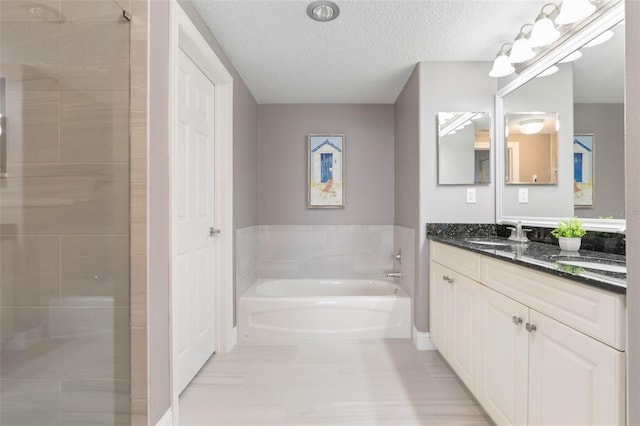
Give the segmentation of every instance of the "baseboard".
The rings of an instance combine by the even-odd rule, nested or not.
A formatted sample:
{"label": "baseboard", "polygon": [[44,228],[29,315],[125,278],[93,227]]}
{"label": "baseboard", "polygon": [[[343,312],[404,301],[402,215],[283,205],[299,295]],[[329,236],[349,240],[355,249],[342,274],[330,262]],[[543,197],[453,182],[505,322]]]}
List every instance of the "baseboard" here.
{"label": "baseboard", "polygon": [[173,424],[173,414],[171,408],[169,408],[165,414],[163,416],[158,422],[155,426],[172,426]]}
{"label": "baseboard", "polygon": [[438,349],[433,345],[428,332],[421,332],[417,330],[414,325],[413,329],[412,338],[413,343],[417,350],[423,351],[426,350],[434,350]]}

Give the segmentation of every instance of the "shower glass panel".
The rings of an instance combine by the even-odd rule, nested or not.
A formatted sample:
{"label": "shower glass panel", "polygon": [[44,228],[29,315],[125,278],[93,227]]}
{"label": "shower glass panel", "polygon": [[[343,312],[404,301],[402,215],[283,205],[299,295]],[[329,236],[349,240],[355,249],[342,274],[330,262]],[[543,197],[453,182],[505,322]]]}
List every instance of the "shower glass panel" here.
{"label": "shower glass panel", "polygon": [[0,112],[3,116],[0,166],[7,165],[0,178],[0,425],[129,425],[130,421],[129,242],[129,47],[130,25],[115,1],[32,0],[0,0]]}

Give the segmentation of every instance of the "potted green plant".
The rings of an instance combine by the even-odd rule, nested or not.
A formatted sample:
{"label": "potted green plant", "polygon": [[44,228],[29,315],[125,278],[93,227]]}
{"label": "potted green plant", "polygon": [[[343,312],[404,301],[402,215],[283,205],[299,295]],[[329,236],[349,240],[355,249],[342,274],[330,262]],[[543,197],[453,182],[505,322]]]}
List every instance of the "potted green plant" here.
{"label": "potted green plant", "polygon": [[554,237],[558,238],[561,250],[566,251],[578,251],[581,244],[581,238],[586,234],[586,230],[582,226],[582,224],[577,217],[573,217],[566,220],[560,220],[557,226],[551,233]]}

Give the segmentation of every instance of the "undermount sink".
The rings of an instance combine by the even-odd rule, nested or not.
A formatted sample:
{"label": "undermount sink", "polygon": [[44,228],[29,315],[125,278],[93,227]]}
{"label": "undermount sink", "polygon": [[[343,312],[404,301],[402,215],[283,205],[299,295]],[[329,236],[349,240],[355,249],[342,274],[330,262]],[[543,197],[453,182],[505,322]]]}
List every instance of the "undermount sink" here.
{"label": "undermount sink", "polygon": [[483,245],[488,246],[508,246],[511,244],[510,243],[503,241],[499,241],[487,239],[467,239],[467,241],[473,244]]}
{"label": "undermount sink", "polygon": [[579,267],[589,269],[593,269],[602,271],[618,273],[627,273],[626,265],[619,263],[614,264],[608,263],[600,263],[587,261],[575,260],[561,260],[557,262],[564,265]]}

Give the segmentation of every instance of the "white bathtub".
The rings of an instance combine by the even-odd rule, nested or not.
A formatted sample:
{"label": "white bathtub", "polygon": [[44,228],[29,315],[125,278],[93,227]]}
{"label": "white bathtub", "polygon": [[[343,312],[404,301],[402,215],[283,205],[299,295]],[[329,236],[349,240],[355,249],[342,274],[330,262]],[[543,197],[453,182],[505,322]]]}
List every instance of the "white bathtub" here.
{"label": "white bathtub", "polygon": [[240,297],[238,323],[240,340],[258,342],[290,341],[323,338],[411,338],[411,302],[409,296],[400,288],[391,282],[380,280],[321,280],[299,279],[273,279],[271,280],[259,280]]}

